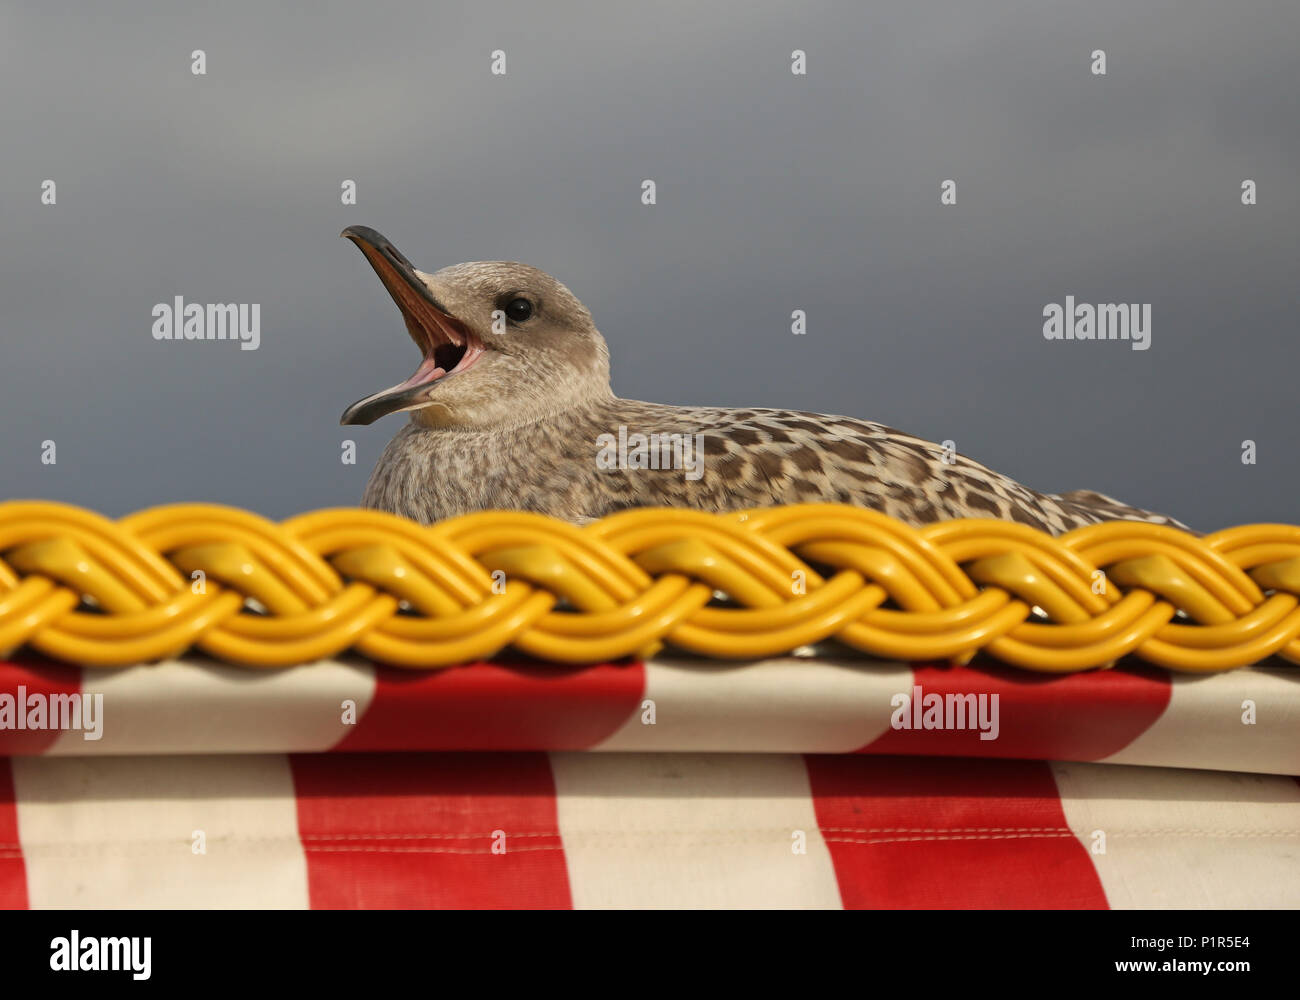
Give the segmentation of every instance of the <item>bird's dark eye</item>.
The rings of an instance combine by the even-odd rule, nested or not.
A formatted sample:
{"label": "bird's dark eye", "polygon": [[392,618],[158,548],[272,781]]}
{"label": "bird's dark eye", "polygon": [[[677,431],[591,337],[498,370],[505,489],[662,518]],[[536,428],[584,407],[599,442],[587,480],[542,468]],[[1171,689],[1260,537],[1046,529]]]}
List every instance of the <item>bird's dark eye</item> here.
{"label": "bird's dark eye", "polygon": [[532,314],[533,306],[527,299],[520,297],[510,301],[505,310],[507,316],[514,322],[522,322],[528,319]]}

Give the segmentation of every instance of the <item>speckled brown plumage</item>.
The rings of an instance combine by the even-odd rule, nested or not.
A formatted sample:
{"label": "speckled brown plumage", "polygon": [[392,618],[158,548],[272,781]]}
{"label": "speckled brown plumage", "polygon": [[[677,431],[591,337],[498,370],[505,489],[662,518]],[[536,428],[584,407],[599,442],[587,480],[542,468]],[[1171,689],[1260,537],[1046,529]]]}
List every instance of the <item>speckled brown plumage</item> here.
{"label": "speckled brown plumage", "polygon": [[[1082,491],[1061,495],[1039,493],[958,454],[949,465],[940,446],[871,421],[799,411],[689,408],[610,398],[504,431],[429,430],[414,422],[403,428],[383,452],[365,493],[364,505],[406,514],[424,522],[482,509],[523,509],[579,521],[635,506],[680,506],[713,511],[802,502],[841,502],[879,510],[914,525],[956,517],[988,517],[1017,521],[1057,534],[1085,524],[1118,517],[1177,523],[1098,494]],[[703,434],[703,476],[691,482],[680,469],[597,469],[598,437],[616,433],[620,425],[642,434]]]}

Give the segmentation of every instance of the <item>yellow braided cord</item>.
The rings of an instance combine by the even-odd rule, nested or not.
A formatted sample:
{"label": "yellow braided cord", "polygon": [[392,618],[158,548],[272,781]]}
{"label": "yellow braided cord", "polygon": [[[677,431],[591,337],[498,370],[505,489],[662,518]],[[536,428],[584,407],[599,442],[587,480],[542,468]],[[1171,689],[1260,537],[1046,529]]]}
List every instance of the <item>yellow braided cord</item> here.
{"label": "yellow braided cord", "polygon": [[475,513],[427,527],[381,512],[347,509],[310,512],[278,524],[238,509],[194,504],[153,507],[116,522],[57,502],[0,503],[0,653],[25,645],[51,657],[97,667],[132,664],[176,656],[192,648],[229,662],[261,667],[293,665],[353,650],[373,660],[414,668],[440,667],[491,656],[508,647],[549,662],[580,663],[648,655],[664,643],[715,658],[763,658],[829,639],[887,659],[965,661],[980,649],[1010,664],[1041,671],[1068,672],[1106,665],[1129,653],[1171,669],[1199,672],[1236,668],[1275,654],[1300,663],[1300,526],[1247,524],[1199,539],[1164,526],[1118,521],[1082,528],[1057,539],[1015,522],[958,519],[915,529],[877,512],[837,505],[799,505],[720,515],[685,510],[643,509],[619,513],[580,528],[542,515],[512,512]]}

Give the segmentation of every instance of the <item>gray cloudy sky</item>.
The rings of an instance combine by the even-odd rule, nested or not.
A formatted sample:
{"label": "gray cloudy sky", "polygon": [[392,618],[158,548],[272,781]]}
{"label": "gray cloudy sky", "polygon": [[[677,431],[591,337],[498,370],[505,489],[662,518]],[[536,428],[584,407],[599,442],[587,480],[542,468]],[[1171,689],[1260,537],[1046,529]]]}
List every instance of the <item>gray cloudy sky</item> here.
{"label": "gray cloudy sky", "polygon": [[[425,271],[467,259],[520,259],[557,275],[588,305],[611,346],[619,394],[667,402],[813,409],[879,419],[959,449],[1039,489],[1095,488],[1209,529],[1244,520],[1300,520],[1297,376],[1300,4],[1285,2],[914,3],[691,3],[210,5],[188,13],[169,3],[97,5],[91,14],[52,4],[0,7],[0,417],[0,494],[80,502],[114,516],[164,500],[236,503],[273,516],[357,501],[372,464],[403,417],[345,430],[336,421],[346,404],[408,376],[419,360],[380,282],[339,230],[350,223],[377,227]],[[1153,347],[1044,341],[1041,310],[1070,293],[1080,301],[1152,303]],[[153,341],[151,307],[174,299],[262,304],[262,347]],[[791,49],[808,51],[808,77],[790,75]],[[340,464],[340,440],[358,440],[358,466]],[[489,52],[508,52],[508,76],[489,75]],[[340,205],[342,179],[358,181],[358,206]],[[1242,179],[1259,183],[1259,205],[1240,205]],[[640,205],[641,179],[656,179],[658,205]],[[958,205],[940,206],[942,179],[957,180]],[[788,332],[794,308],[808,311],[808,336]],[[190,75],[190,51],[207,51],[207,76]],[[1108,75],[1091,76],[1089,53],[1106,50]],[[43,179],[57,181],[57,206],[39,204]],[[40,464],[42,440],[57,441],[57,466]],[[1258,465],[1240,463],[1245,438],[1258,441]]]}

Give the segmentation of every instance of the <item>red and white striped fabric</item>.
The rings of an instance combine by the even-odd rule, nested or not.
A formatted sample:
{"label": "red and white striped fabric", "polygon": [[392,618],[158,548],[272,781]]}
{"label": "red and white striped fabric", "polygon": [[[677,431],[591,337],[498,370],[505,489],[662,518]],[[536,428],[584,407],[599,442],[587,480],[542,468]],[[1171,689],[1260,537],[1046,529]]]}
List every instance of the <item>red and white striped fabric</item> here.
{"label": "red and white striped fabric", "polygon": [[0,763],[0,905],[12,907],[982,907],[1300,907],[1300,783],[1288,777],[1092,764],[847,755],[574,753],[267,754],[182,757],[23,757]]}
{"label": "red and white striped fabric", "polygon": [[[1255,668],[1198,677],[1139,667],[1063,675],[1037,674],[984,662],[968,667],[851,660],[785,658],[738,664],[670,658],[578,668],[535,663],[487,664],[425,672],[398,670],[356,660],[321,663],[289,670],[251,671],[194,658],[119,670],[79,669],[31,661],[0,663],[0,695],[19,701],[78,693],[103,695],[102,738],[88,741],[80,730],[17,729],[0,724],[0,755],[129,755],[483,750],[898,754],[1105,762],[1300,775],[1300,670]],[[895,728],[897,697],[923,695],[997,696],[997,738],[983,740],[975,729]]]}
{"label": "red and white striped fabric", "polygon": [[[81,670],[29,660],[0,663],[0,790],[0,907],[1300,907],[1300,781],[1300,678],[1293,670],[1256,668],[1197,678],[1138,668],[1060,676],[1038,675],[982,663],[969,667],[791,658],[741,664],[665,659],[577,668],[520,662],[411,673],[354,660],[267,672],[233,668],[195,659],[111,671]],[[900,728],[899,697],[963,695],[997,708],[997,739],[982,739],[975,727]],[[98,740],[81,729],[50,730],[50,714],[78,702],[97,704]]]}

